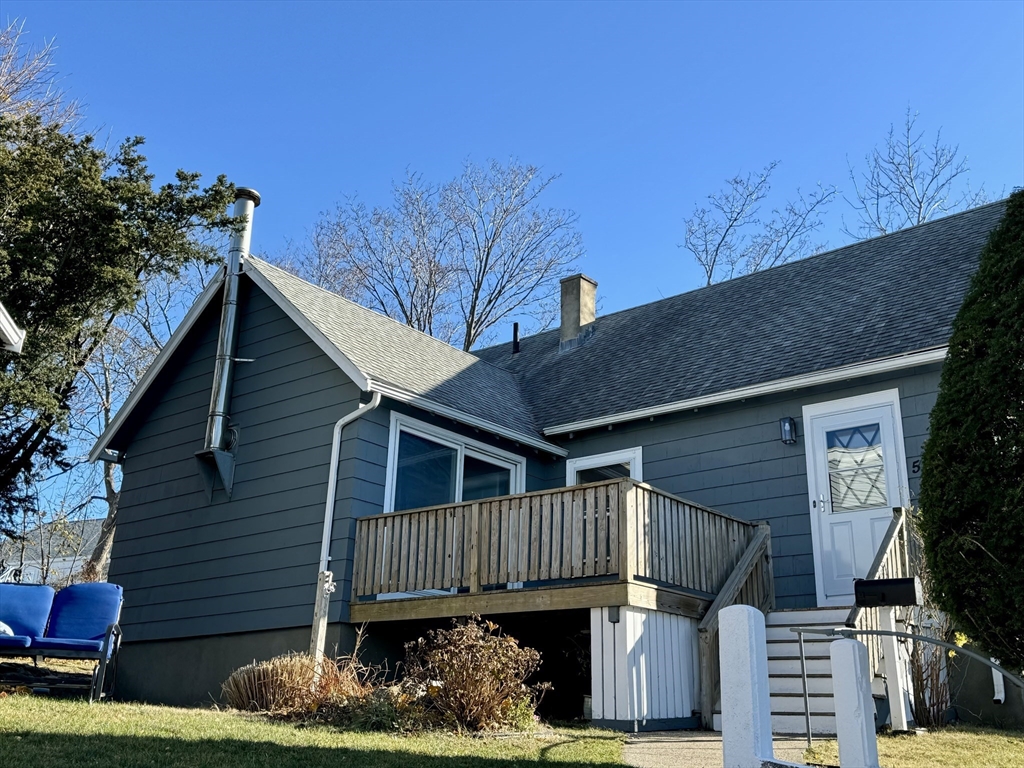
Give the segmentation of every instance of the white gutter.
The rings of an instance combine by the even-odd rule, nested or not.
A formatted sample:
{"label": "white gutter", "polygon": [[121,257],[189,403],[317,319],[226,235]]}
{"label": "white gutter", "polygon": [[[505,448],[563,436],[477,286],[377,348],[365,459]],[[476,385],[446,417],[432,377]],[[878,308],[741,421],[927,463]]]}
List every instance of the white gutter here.
{"label": "white gutter", "polygon": [[376,381],[370,380],[368,390],[380,393],[394,400],[415,406],[421,409],[488,432],[559,457],[566,457],[569,451],[559,446],[518,431],[506,428],[489,421],[472,416],[464,412],[443,405],[427,398],[412,394],[397,387]]}
{"label": "white gutter", "polygon": [[327,498],[326,502],[319,571],[323,572],[329,570],[330,554],[330,547],[333,523],[339,459],[342,432],[345,426],[358,419],[379,405],[382,395],[378,392],[374,392],[369,403],[361,404],[353,411],[344,416],[336,422],[333,433],[331,459],[328,481]]}
{"label": "white gutter", "polygon": [[332,573],[329,569],[330,561],[330,549],[332,534],[340,450],[342,434],[344,427],[376,408],[380,404],[381,394],[374,392],[369,403],[361,404],[353,411],[347,414],[337,421],[333,431],[332,446],[325,511],[320,561],[315,595],[310,646],[310,653],[315,659],[315,674],[319,676],[321,662],[324,652],[330,597],[335,588]]}
{"label": "white gutter", "polygon": [[580,431],[598,427],[668,414],[770,394],[896,371],[937,362],[944,361],[948,347],[944,346],[918,352],[791,377],[660,405],[545,428],[542,433],[548,436]]}
{"label": "white gutter", "polygon": [[1,303],[0,306],[0,346],[6,350],[20,355],[26,335],[26,331],[18,327]]}

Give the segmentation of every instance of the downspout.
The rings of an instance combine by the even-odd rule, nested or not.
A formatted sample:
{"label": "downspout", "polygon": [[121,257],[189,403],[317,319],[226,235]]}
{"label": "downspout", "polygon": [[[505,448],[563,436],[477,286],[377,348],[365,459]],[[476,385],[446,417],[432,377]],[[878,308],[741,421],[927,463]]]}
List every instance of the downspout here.
{"label": "downspout", "polygon": [[215,479],[219,476],[229,499],[233,489],[234,458],[228,411],[237,344],[239,276],[243,260],[249,255],[254,210],[260,203],[260,196],[255,190],[238,187],[233,212],[235,218],[245,218],[245,225],[232,233],[225,270],[222,311],[219,329],[216,359],[206,435],[203,450],[195,454],[212,503]]}
{"label": "downspout", "polygon": [[333,574],[329,569],[330,563],[330,550],[336,501],[335,497],[336,493],[342,433],[346,426],[378,407],[382,395],[378,392],[373,392],[369,403],[361,404],[353,411],[340,418],[334,426],[322,539],[321,551],[315,601],[310,648],[310,653],[315,659],[318,670],[324,652],[330,595],[335,589]]}

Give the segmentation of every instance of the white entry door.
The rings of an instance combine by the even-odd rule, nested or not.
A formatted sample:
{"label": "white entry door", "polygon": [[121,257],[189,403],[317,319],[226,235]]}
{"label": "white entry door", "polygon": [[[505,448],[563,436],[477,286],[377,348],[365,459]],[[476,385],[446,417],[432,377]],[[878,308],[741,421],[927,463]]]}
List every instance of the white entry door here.
{"label": "white entry door", "polygon": [[904,506],[907,494],[906,468],[898,390],[888,391],[803,407],[803,418],[807,456],[808,481],[818,605],[853,605],[853,579],[865,577],[892,518],[892,507]]}

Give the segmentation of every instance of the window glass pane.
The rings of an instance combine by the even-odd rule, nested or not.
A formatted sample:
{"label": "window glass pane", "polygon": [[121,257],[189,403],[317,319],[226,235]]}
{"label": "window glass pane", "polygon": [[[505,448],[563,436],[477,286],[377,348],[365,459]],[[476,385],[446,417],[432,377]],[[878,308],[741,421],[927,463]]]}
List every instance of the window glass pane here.
{"label": "window glass pane", "polygon": [[397,511],[450,503],[455,500],[457,450],[405,432],[400,432],[394,509]]}
{"label": "window glass pane", "polygon": [[511,491],[511,473],[508,468],[496,466],[485,461],[466,455],[463,471],[463,489],[462,500],[467,501],[505,495],[509,495]]}
{"label": "window glass pane", "polygon": [[876,423],[826,433],[827,457],[832,505],[832,512],[842,512],[883,507],[887,505],[887,493],[883,451],[880,434],[880,425]]}
{"label": "window glass pane", "polygon": [[600,467],[578,470],[576,476],[576,480],[577,484],[582,484],[617,478],[626,478],[630,477],[630,467],[629,463],[620,463]]}

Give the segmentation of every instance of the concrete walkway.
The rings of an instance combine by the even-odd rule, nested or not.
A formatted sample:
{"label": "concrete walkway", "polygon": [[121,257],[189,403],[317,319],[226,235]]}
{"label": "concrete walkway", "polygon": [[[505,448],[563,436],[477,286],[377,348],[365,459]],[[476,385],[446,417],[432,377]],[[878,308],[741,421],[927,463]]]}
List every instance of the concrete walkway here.
{"label": "concrete walkway", "polygon": [[[626,763],[637,768],[723,768],[721,733],[686,731],[637,733],[627,739],[624,749],[624,758]],[[803,737],[777,737],[773,740],[774,754],[777,759],[802,763],[806,742]]]}

